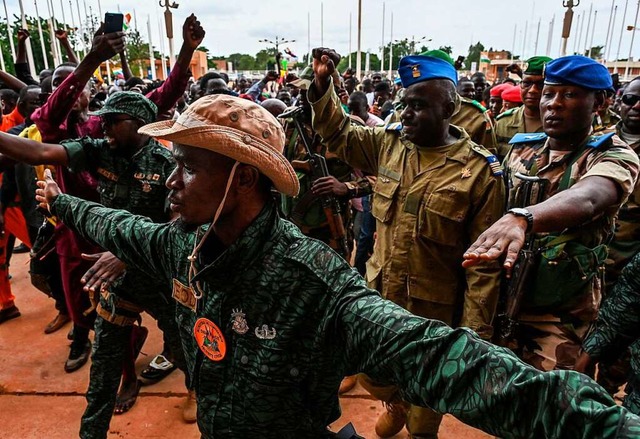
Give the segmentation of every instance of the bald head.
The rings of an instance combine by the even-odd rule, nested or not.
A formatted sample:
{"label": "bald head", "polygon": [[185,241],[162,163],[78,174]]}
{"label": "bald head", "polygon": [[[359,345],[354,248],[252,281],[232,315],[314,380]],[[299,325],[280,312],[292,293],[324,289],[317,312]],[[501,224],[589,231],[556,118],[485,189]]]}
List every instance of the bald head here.
{"label": "bald head", "polygon": [[271,113],[275,118],[286,110],[286,106],[282,100],[270,98],[272,99],[267,99],[261,103],[261,106]]}

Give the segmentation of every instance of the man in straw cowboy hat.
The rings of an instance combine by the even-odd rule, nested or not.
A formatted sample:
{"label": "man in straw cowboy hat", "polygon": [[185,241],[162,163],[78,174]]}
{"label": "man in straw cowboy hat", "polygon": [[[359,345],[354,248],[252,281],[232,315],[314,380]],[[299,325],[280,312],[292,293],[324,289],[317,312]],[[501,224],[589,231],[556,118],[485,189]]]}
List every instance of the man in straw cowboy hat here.
{"label": "man in straw cowboy hat", "polygon": [[339,418],[338,387],[343,376],[362,371],[381,381],[401,386],[405,400],[453,414],[466,422],[503,437],[636,437],[640,432],[640,419],[621,408],[590,378],[570,371],[543,373],[523,364],[509,351],[489,344],[467,329],[452,329],[439,322],[417,317],[380,297],[346,262],[322,242],[304,236],[295,226],[279,217],[270,192],[272,185],[286,195],[296,195],[299,185],[293,169],[283,156],[284,134],[276,119],[255,103],[226,95],[202,97],[175,121],[153,123],[140,129],[141,133],[173,141],[177,167],[167,181],[171,209],[179,215],[178,221],[156,225],[146,218],[61,194],[50,176],[38,183],[37,199],[72,228],[110,250],[127,263],[173,285],[172,294],[190,376],[197,389],[199,427],[204,437],[331,437],[326,427]]}

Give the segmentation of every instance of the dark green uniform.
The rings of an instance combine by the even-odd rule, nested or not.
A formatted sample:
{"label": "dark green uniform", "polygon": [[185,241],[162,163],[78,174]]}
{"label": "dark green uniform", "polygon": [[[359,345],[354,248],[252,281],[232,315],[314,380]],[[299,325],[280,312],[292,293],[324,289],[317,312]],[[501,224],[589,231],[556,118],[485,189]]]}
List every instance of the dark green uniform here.
{"label": "dark green uniform", "polygon": [[[584,350],[596,361],[619,358],[626,350],[640,338],[640,254],[637,254],[625,268],[599,313],[595,329],[587,338],[583,345]],[[625,390],[627,394],[624,400],[624,406],[634,413],[640,414],[640,356],[636,345],[636,350],[632,350],[631,361],[632,375],[629,379]]]}
{"label": "dark green uniform", "polygon": [[[173,318],[174,304],[167,297],[170,286],[139,270],[129,268],[123,277],[110,286],[108,294],[101,295],[95,327],[95,342],[93,348],[90,384],[87,394],[88,405],[82,419],[80,437],[85,438],[106,438],[122,373],[123,359],[131,337],[132,324],[139,316],[138,307],[145,310],[155,317],[175,355],[177,364],[182,365],[182,354],[176,325]],[[175,167],[171,152],[152,139],[129,158],[111,147],[107,141],[84,138],[78,140],[63,142],[69,157],[69,168],[75,172],[87,170],[98,176],[98,190],[102,204],[115,208],[126,210],[149,218],[156,223],[169,221],[165,181]],[[122,299],[135,307],[127,306]]]}
{"label": "dark green uniform", "polygon": [[[176,314],[188,366],[197,393],[199,426],[204,438],[313,438],[326,436],[326,426],[340,417],[337,389],[343,376],[363,371],[381,382],[399,384],[407,401],[449,413],[474,426],[504,438],[634,438],[640,436],[640,419],[617,406],[604,390],[586,376],[566,371],[543,373],[523,364],[509,351],[481,340],[467,328],[452,329],[439,322],[418,317],[379,296],[348,264],[321,242],[306,237],[292,224],[279,218],[270,203],[236,241],[224,250],[212,235],[195,263],[197,275],[188,280],[189,260],[195,241],[204,231],[204,226],[190,233],[173,224],[155,224],[147,219],[62,194],[52,205],[53,212],[69,226],[111,251],[128,264],[175,286]],[[218,326],[227,353],[218,361],[211,360],[200,351],[194,337],[194,325],[202,317]],[[192,286],[203,295],[196,303]]]}

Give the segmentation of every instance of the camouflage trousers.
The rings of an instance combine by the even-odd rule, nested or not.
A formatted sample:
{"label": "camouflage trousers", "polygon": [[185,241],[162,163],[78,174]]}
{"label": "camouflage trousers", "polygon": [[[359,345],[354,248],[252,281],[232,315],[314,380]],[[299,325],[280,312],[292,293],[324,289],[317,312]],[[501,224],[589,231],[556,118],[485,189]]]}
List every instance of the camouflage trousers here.
{"label": "camouflage trousers", "polygon": [[[115,406],[116,398],[122,375],[123,363],[130,347],[132,338],[133,325],[121,326],[111,323],[98,315],[95,324],[95,336],[92,353],[89,387],[86,394],[87,406],[81,420],[80,437],[84,439],[102,439],[107,437],[110,422]],[[119,291],[115,296],[137,304],[155,318],[174,357],[175,364],[182,370],[186,372],[186,367],[177,325],[175,318],[175,304],[169,296],[161,296],[157,289],[151,294],[146,294],[138,288],[134,299],[130,294]],[[113,311],[103,295],[100,299],[100,305],[106,310]],[[116,307],[117,314],[129,317],[136,317],[136,315]]]}
{"label": "camouflage trousers", "polygon": [[[438,432],[443,416],[429,408],[419,406],[411,405],[407,417],[407,422],[406,426],[412,438],[429,439],[434,439],[438,437]],[[408,301],[406,305],[407,310],[416,315],[423,317],[442,321],[448,325],[452,324],[455,308],[453,305],[445,305],[409,297]],[[395,386],[383,385],[372,380],[367,375],[361,374],[358,380],[360,383],[370,394],[378,399],[387,403],[398,403],[402,401],[399,393],[399,389]]]}
{"label": "camouflage trousers", "polygon": [[551,322],[519,321],[516,345],[511,348],[522,360],[541,371],[562,370],[572,370],[581,350],[582,343],[590,327],[590,323],[582,322],[571,323]]}

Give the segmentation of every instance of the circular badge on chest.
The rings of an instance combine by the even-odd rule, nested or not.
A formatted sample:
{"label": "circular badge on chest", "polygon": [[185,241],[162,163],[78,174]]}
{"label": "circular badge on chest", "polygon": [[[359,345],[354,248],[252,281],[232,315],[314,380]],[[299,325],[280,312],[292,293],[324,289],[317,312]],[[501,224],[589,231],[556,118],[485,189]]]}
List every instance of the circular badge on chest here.
{"label": "circular badge on chest", "polygon": [[213,361],[220,361],[225,357],[226,351],[226,342],[221,331],[215,323],[205,318],[201,318],[196,321],[194,328],[194,336],[200,349],[207,357]]}

